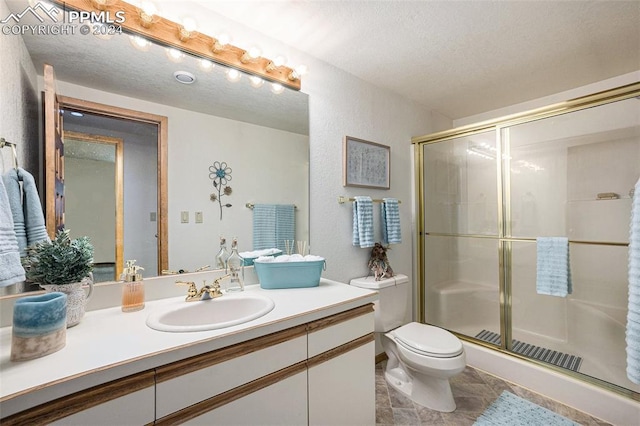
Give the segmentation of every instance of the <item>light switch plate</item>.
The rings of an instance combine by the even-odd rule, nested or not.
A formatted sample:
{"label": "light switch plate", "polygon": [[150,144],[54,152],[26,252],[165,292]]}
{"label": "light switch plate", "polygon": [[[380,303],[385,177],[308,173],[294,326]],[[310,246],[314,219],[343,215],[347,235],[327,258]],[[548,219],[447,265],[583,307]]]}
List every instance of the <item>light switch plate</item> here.
{"label": "light switch plate", "polygon": [[203,212],[199,211],[197,212],[195,212],[195,223],[203,223]]}
{"label": "light switch plate", "polygon": [[189,223],[189,212],[187,211],[181,211],[181,223]]}
{"label": "light switch plate", "polygon": [[150,221],[153,222],[157,221],[157,213],[155,212],[150,212]]}

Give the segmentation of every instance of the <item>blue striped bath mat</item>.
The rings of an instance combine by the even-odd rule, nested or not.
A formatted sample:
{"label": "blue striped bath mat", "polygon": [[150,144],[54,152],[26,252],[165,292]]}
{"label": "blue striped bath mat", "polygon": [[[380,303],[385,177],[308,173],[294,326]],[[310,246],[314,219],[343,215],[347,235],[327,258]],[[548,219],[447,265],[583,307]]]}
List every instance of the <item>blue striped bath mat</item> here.
{"label": "blue striped bath mat", "polygon": [[523,399],[507,391],[503,391],[501,395],[480,415],[473,426],[577,426],[577,424],[570,420],[538,405]]}
{"label": "blue striped bath mat", "polygon": [[[533,345],[513,339],[512,344],[512,348],[513,352],[554,365],[573,371],[578,372],[582,362],[582,358],[578,356],[572,355]],[[499,334],[487,330],[483,330],[474,337],[496,345],[501,345],[501,338]]]}

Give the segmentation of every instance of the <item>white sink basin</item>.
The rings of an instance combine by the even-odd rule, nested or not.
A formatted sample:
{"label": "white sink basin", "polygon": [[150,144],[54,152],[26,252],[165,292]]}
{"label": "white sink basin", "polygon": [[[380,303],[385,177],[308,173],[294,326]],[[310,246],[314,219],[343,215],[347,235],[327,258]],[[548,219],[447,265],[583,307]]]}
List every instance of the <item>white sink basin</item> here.
{"label": "white sink basin", "polygon": [[257,294],[240,293],[231,295],[227,294],[219,298],[200,301],[184,302],[177,306],[151,313],[148,317],[146,323],[149,327],[159,331],[176,332],[188,332],[212,330],[238,325],[264,316],[274,308],[274,303],[270,298]]}

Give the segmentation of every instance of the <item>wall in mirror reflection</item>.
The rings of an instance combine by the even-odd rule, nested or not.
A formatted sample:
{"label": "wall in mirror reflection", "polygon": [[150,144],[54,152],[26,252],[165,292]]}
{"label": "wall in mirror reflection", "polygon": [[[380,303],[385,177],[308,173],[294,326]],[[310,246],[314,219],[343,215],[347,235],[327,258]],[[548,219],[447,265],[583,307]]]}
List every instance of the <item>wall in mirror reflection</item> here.
{"label": "wall in mirror reflection", "polygon": [[[161,115],[168,117],[168,201],[169,269],[191,271],[206,265],[213,265],[219,246],[219,236],[226,236],[229,246],[231,238],[238,237],[240,251],[252,251],[253,211],[245,207],[245,203],[296,204],[296,239],[308,241],[309,169],[309,151],[308,136],[149,102],[59,81],[58,90],[61,95]],[[155,252],[156,223],[151,220],[156,204],[155,186],[132,197],[125,197],[125,259],[136,259],[145,269],[144,276],[155,276],[157,272]],[[156,153],[140,153],[139,157],[152,157],[152,161],[138,166],[127,151],[127,141],[125,140],[125,166],[124,189],[131,188],[156,177]],[[228,185],[232,187],[232,194],[223,198],[224,203],[233,204],[228,208],[223,208],[221,220],[219,204],[211,201],[210,196],[215,189],[209,176],[209,167],[216,162],[226,162],[232,171]],[[181,223],[181,214],[185,210],[189,215],[189,223]],[[195,223],[195,212],[202,212],[203,223]]]}

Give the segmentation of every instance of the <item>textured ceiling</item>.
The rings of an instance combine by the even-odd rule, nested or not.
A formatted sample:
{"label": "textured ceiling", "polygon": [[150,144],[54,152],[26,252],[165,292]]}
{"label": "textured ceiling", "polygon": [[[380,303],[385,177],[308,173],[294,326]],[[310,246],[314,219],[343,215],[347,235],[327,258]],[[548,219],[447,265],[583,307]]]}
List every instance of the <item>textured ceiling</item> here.
{"label": "textured ceiling", "polygon": [[[288,55],[294,64],[301,51],[376,85],[413,100],[453,119],[460,118],[548,95],[631,72],[640,70],[640,1],[407,1],[235,0],[195,1],[155,0],[163,14],[175,20],[188,16],[196,19],[202,32],[215,36],[222,32],[231,33],[233,45],[248,48],[247,43],[261,43],[266,57],[276,54],[267,43],[274,39],[291,47]],[[127,37],[115,37],[108,41],[86,36],[24,37],[39,73],[43,62],[52,62],[60,79],[191,110],[238,119],[249,116],[254,123],[308,134],[306,97],[290,90],[279,96],[270,96],[266,85],[257,90],[251,88],[246,77],[239,83],[231,84],[225,81],[220,66],[208,74],[199,70],[193,57],[180,64],[170,64],[159,45],[146,52],[139,52],[131,47]],[[180,68],[197,74],[198,82],[188,87],[175,82],[171,74]],[[14,13],[23,10],[28,0],[7,0]],[[252,31],[254,39],[242,39],[242,29]],[[255,40],[255,31],[268,36],[263,40]],[[255,99],[246,96],[256,92],[266,95]]]}
{"label": "textured ceiling", "polygon": [[[171,62],[168,58],[164,47],[153,45],[146,51],[134,49],[127,34],[115,35],[107,40],[90,35],[35,35],[26,31],[23,38],[37,72],[42,75],[44,62],[53,65],[57,79],[79,85],[161,104],[301,134],[308,134],[308,96],[302,92],[287,90],[279,94],[272,93],[268,83],[257,89],[251,86],[246,75],[238,82],[232,83],[226,80],[225,67],[217,66],[207,72],[199,68],[199,59],[187,55],[180,63]],[[172,75],[178,70],[190,72],[196,76],[196,82],[190,85],[178,83]],[[7,0],[11,12],[19,13],[28,6],[27,0]],[[25,15],[19,24],[39,24],[31,15]]]}
{"label": "textured ceiling", "polygon": [[194,2],[301,50],[367,81],[425,105],[453,119],[480,113],[559,92],[630,72],[640,70],[640,1],[399,1],[290,0],[276,1],[217,0]]}

